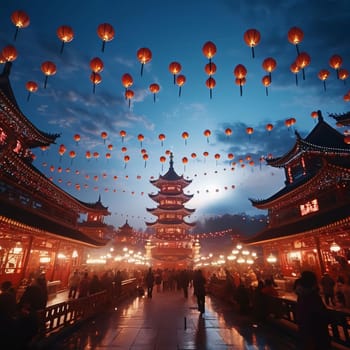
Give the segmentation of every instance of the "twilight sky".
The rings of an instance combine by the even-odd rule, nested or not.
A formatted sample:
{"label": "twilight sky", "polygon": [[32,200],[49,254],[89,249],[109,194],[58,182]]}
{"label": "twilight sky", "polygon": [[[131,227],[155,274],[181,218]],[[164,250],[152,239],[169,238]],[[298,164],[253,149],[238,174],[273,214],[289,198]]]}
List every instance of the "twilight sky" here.
{"label": "twilight sky", "polygon": [[[184,191],[195,196],[186,206],[197,210],[187,221],[195,221],[205,217],[236,213],[265,214],[252,208],[249,198],[267,198],[283,187],[284,175],[282,170],[267,167],[262,159],[270,154],[280,156],[295,143],[294,129],[305,137],[316,124],[310,113],[321,109],[327,123],[334,125],[334,121],[327,113],[343,113],[350,110],[343,97],[349,92],[349,81],[339,79],[328,61],[335,54],[343,58],[342,68],[350,70],[350,47],[346,36],[350,15],[348,0],[283,1],[276,6],[274,1],[189,0],[185,1],[98,0],[80,1],[4,0],[0,12],[0,47],[15,46],[19,57],[13,62],[10,78],[19,106],[26,117],[42,131],[61,134],[56,143],[47,150],[33,150],[36,156],[34,165],[56,184],[75,197],[86,202],[95,202],[99,195],[112,214],[106,221],[119,227],[127,220],[134,228],[145,228],[145,221],[156,220],[145,209],[157,206],[147,195],[158,190],[148,181],[168,171],[169,161],[166,151],[173,151],[175,172],[193,181]],[[296,47],[288,41],[288,31],[293,27],[301,28],[305,36],[297,48],[311,57],[311,63],[304,69],[305,80],[302,73],[292,74],[290,67],[297,57]],[[209,61],[201,49],[207,41],[213,42],[217,50],[212,60],[218,70],[212,75],[217,84],[210,92],[205,83],[209,77],[204,68]],[[15,41],[16,28],[10,17],[17,10],[24,10],[30,16],[30,25],[19,30]],[[270,56],[278,63],[267,91],[261,80],[267,73],[261,64]],[[102,41],[97,34],[97,27],[105,22],[113,26],[116,36],[102,48]],[[168,67],[171,62],[180,62],[186,81],[180,92]],[[74,34],[73,41],[64,44],[63,53],[56,32],[61,25],[72,27]],[[101,82],[93,89],[90,61],[96,57],[102,60]],[[262,37],[253,52],[242,37],[248,29],[257,29]],[[126,72],[132,76],[134,97],[127,101],[121,78]],[[235,82],[234,68],[241,63],[247,69],[246,82],[241,89]],[[152,60],[144,65],[142,74],[137,52],[142,47],[152,51]],[[41,69],[42,62],[51,61],[56,65],[57,72],[48,78],[44,88],[45,76]],[[25,85],[29,81],[37,82],[38,90],[29,95]],[[323,68],[331,73],[324,84],[317,75]],[[148,87],[157,83],[160,91],[154,96]],[[287,128],[285,121],[295,117],[295,124]],[[86,151],[99,153],[97,157],[86,158]],[[65,154],[59,156],[60,145],[65,147]],[[274,125],[271,131],[266,130],[267,123]],[[246,131],[247,127],[254,128],[250,136]],[[77,143],[73,138],[77,133],[81,137]],[[209,138],[204,135],[205,129],[211,131]],[[232,129],[232,136],[225,133],[227,128]],[[126,132],[124,139],[119,135],[122,130]],[[162,143],[159,138],[160,133],[165,136]],[[166,155],[165,164],[159,160]],[[138,134],[144,137],[141,145]],[[188,135],[187,140],[182,136],[185,131]],[[145,162],[143,151],[149,157]],[[72,150],[76,157],[69,157]],[[125,163],[124,156],[131,159]],[[235,158],[229,159],[230,152]]]}

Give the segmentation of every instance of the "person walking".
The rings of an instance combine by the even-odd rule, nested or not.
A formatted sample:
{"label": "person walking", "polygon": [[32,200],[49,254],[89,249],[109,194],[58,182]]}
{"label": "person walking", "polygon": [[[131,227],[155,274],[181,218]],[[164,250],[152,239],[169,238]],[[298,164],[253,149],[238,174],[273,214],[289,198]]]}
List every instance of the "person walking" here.
{"label": "person walking", "polygon": [[298,326],[299,337],[300,345],[297,349],[304,350],[327,350],[331,349],[331,343],[328,328],[328,311],[320,295],[317,278],[314,272],[310,271],[303,271],[298,283],[298,293],[296,311],[296,319]]}
{"label": "person walking", "polygon": [[75,270],[69,279],[69,291],[68,296],[69,300],[71,298],[75,299],[76,297],[80,281],[80,278],[78,270]]}
{"label": "person walking", "polygon": [[194,296],[195,295],[197,299],[198,311],[200,311],[201,316],[205,311],[205,296],[206,292],[205,290],[206,280],[201,270],[200,269],[196,271],[195,271],[193,279]]}
{"label": "person walking", "polygon": [[155,279],[154,274],[151,267],[150,267],[146,276],[145,280],[147,288],[147,297],[151,299],[152,297],[153,288]]}
{"label": "person walking", "polygon": [[184,296],[187,300],[188,296],[189,277],[189,274],[187,270],[182,270],[180,273],[179,278],[179,282],[181,287],[183,291]]}
{"label": "person walking", "polygon": [[331,276],[327,273],[324,273],[324,274],[321,279],[320,283],[322,287],[322,291],[324,295],[326,305],[329,306],[336,306],[335,297],[335,282]]}

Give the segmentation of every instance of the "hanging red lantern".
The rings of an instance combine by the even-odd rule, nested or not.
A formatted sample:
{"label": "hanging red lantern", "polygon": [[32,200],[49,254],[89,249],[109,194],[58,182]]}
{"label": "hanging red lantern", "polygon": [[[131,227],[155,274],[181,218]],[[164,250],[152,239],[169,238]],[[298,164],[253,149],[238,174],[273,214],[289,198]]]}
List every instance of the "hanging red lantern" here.
{"label": "hanging red lantern", "polygon": [[122,76],[121,80],[122,84],[125,88],[125,91],[130,87],[133,85],[133,79],[131,75],[127,73],[126,73]]}
{"label": "hanging red lantern", "polygon": [[249,136],[249,140],[250,140],[252,133],[253,135],[254,129],[251,127],[247,127],[246,130],[246,132]]}
{"label": "hanging red lantern", "polygon": [[311,60],[311,58],[309,54],[305,52],[303,52],[299,54],[296,59],[296,63],[298,66],[298,67],[302,69],[303,75],[303,80],[305,80],[305,74],[304,69],[310,64]]}
{"label": "hanging red lantern", "polygon": [[290,67],[290,71],[295,74],[295,78],[296,86],[298,86],[298,79],[297,74],[299,73],[300,69],[300,68],[297,64],[296,62],[293,62]]}
{"label": "hanging red lantern", "polygon": [[191,158],[194,159],[198,156],[197,155],[196,153],[191,153]]}
{"label": "hanging red lantern", "polygon": [[105,43],[114,39],[115,32],[113,26],[107,23],[101,23],[97,28],[97,33],[99,37],[102,41],[102,52],[104,52],[105,44]]}
{"label": "hanging red lantern", "polygon": [[234,159],[234,154],[232,153],[228,153],[227,158],[230,160]]}
{"label": "hanging red lantern", "polygon": [[143,158],[145,162],[144,165],[145,169],[146,168],[146,164],[148,159],[149,159],[149,157],[147,153],[145,153],[144,155],[143,153]]}
{"label": "hanging red lantern", "polygon": [[26,84],[26,89],[28,90],[27,101],[29,101],[31,93],[35,93],[38,89],[38,84],[36,82],[32,81],[28,81]]}
{"label": "hanging red lantern", "polygon": [[322,82],[323,80],[324,91],[326,91],[326,79],[329,77],[330,73],[328,70],[324,69],[323,69],[318,72],[318,77]]}
{"label": "hanging red lantern", "polygon": [[216,73],[217,67],[215,63],[213,62],[206,64],[204,69],[207,75],[208,74],[210,76],[214,75]]}
{"label": "hanging red lantern", "polygon": [[232,135],[232,131],[231,128],[226,128],[225,131],[226,136],[231,136]]}
{"label": "hanging red lantern", "polygon": [[316,119],[318,118],[318,114],[317,111],[312,111],[310,115],[311,115],[311,118],[313,118],[315,123],[316,123]]}
{"label": "hanging red lantern", "polygon": [[97,85],[101,83],[102,79],[101,75],[98,73],[93,72],[90,76],[90,80],[93,84],[93,92],[95,95],[96,85]]}
{"label": "hanging red lantern", "polygon": [[218,163],[218,160],[221,158],[220,153],[219,155],[218,153],[214,155],[214,157],[216,161],[216,167]]}
{"label": "hanging red lantern", "polygon": [[121,149],[122,154],[123,153],[127,152],[127,147],[123,146]]}
{"label": "hanging red lantern", "polygon": [[156,94],[159,92],[160,88],[159,84],[155,83],[151,83],[153,84],[150,84],[149,89],[152,94],[153,92],[153,98],[155,104],[156,98]]}
{"label": "hanging red lantern", "polygon": [[141,64],[141,77],[143,74],[143,68],[145,64],[151,61],[152,57],[152,53],[150,49],[146,48],[140,48],[137,52],[137,57]]}
{"label": "hanging red lantern", "polygon": [[91,152],[90,151],[86,151],[85,156],[87,160],[90,160],[92,155],[91,156]]}
{"label": "hanging red lantern", "polygon": [[134,91],[129,89],[125,91],[125,99],[128,100],[128,105],[130,110],[131,103],[131,100],[134,96]]}
{"label": "hanging red lantern", "polygon": [[44,88],[46,88],[47,84],[48,77],[56,74],[56,66],[53,62],[49,61],[45,61],[47,62],[43,62],[41,66],[41,69],[45,76]]}
{"label": "hanging red lantern", "polygon": [[17,10],[12,13],[11,18],[12,23],[16,26],[16,32],[15,30],[14,40],[16,41],[18,30],[24,28],[28,27],[30,23],[30,19],[26,12],[25,12],[21,10]]}
{"label": "hanging red lantern", "polygon": [[96,73],[100,73],[102,72],[104,68],[104,64],[102,60],[98,57],[96,57],[90,60],[90,67],[92,71],[92,72]]}
{"label": "hanging red lantern", "polygon": [[260,43],[261,37],[261,36],[259,31],[255,29],[248,29],[244,34],[243,38],[244,38],[245,43],[252,49],[252,56],[254,59],[255,55],[254,48]]}
{"label": "hanging red lantern", "polygon": [[210,91],[210,98],[212,98],[212,91],[215,86],[216,86],[216,82],[214,78],[210,77],[206,80],[206,85],[207,87]]}
{"label": "hanging red lantern", "polygon": [[121,135],[122,141],[123,143],[124,141],[124,139],[127,134],[125,130],[121,130],[119,133],[120,137]]}
{"label": "hanging red lantern", "polygon": [[212,58],[215,56],[217,50],[216,46],[213,42],[209,41],[205,43],[202,48],[202,53],[203,51],[204,56],[208,58],[210,64]]}
{"label": "hanging red lantern", "polygon": [[344,143],[347,143],[345,144],[350,145],[350,136],[348,135],[344,137]]}
{"label": "hanging red lantern", "polygon": [[103,131],[102,133],[101,131],[101,137],[103,140],[105,145],[105,142],[108,136],[107,132]]}
{"label": "hanging red lantern", "polygon": [[338,71],[338,75],[339,79],[344,81],[344,85],[345,84],[345,80],[349,77],[349,73],[348,70],[344,69],[339,69]]}
{"label": "hanging red lantern", "polygon": [[171,62],[169,65],[169,70],[172,75],[173,73],[173,79],[174,85],[176,82],[176,75],[177,75],[181,72],[182,68],[181,64],[177,62]]}
{"label": "hanging red lantern", "polygon": [[182,133],[182,137],[185,141],[185,145],[187,145],[187,140],[189,137],[189,133],[185,131]]}
{"label": "hanging red lantern", "polygon": [[74,33],[72,28],[71,27],[66,25],[59,26],[56,32],[57,36],[62,42],[60,52],[62,55],[63,51],[65,43],[71,42],[72,41],[74,37]]}
{"label": "hanging red lantern", "polygon": [[339,69],[340,69],[343,62],[342,57],[339,55],[334,55],[330,57],[329,64],[332,68],[336,70],[337,74],[337,79],[339,79]]}
{"label": "hanging red lantern", "polygon": [[299,49],[298,45],[300,44],[304,37],[304,33],[303,32],[300,28],[296,27],[292,27],[288,32],[288,39],[290,43],[296,46],[297,54],[298,56],[299,54]]}
{"label": "hanging red lantern", "polygon": [[78,144],[81,139],[81,138],[80,134],[75,134],[73,137],[74,141]]}
{"label": "hanging red lantern", "polygon": [[266,92],[266,96],[268,96],[268,88],[271,84],[271,80],[269,75],[265,75],[262,79],[262,83],[265,87]]}
{"label": "hanging red lantern", "polygon": [[205,151],[203,152],[204,160],[207,160],[205,159],[209,156],[209,152]]}
{"label": "hanging red lantern", "polygon": [[184,163],[184,171],[186,171],[186,165],[188,162],[188,158],[187,157],[183,157],[182,160],[183,165]]}
{"label": "hanging red lantern", "polygon": [[93,158],[95,158],[97,160],[99,157],[99,152],[95,152],[97,151],[93,152]]}
{"label": "hanging red lantern", "polygon": [[236,84],[240,86],[240,96],[242,96],[242,86],[245,84],[246,80],[247,70],[245,66],[241,64],[239,64],[234,68],[234,72],[233,72],[236,78]]}
{"label": "hanging red lantern", "polygon": [[265,59],[262,64],[263,69],[268,73],[271,81],[272,83],[272,75],[271,73],[276,69],[277,65],[277,63],[275,59],[271,57],[269,57]]}
{"label": "hanging red lantern", "polygon": [[5,61],[9,62],[13,62],[17,57],[17,51],[15,47],[11,45],[7,45],[9,46],[4,47],[1,52],[3,57],[4,57]]}
{"label": "hanging red lantern", "polygon": [[127,164],[130,160],[130,156],[126,155],[124,157],[124,168],[126,168]]}
{"label": "hanging red lantern", "polygon": [[142,149],[142,143],[144,140],[144,135],[140,134],[139,134],[137,138],[138,138],[138,141],[140,141],[140,146]]}
{"label": "hanging red lantern", "polygon": [[178,75],[176,78],[176,83],[179,87],[179,92],[178,96],[180,97],[181,95],[181,91],[182,87],[185,83],[186,81],[186,77],[183,75]]}
{"label": "hanging red lantern", "polygon": [[209,143],[209,138],[211,134],[211,131],[208,129],[206,129],[203,133],[204,135],[207,139],[207,143]]}
{"label": "hanging red lantern", "polygon": [[166,157],[165,156],[161,156],[160,159],[160,161],[162,165],[162,172],[163,170],[163,166],[166,160]]}
{"label": "hanging red lantern", "polygon": [[159,134],[159,136],[158,137],[161,142],[161,146],[163,147],[163,143],[166,137],[165,134]]}
{"label": "hanging red lantern", "polygon": [[270,133],[271,132],[273,128],[273,124],[269,123],[267,124],[266,125],[266,130]]}

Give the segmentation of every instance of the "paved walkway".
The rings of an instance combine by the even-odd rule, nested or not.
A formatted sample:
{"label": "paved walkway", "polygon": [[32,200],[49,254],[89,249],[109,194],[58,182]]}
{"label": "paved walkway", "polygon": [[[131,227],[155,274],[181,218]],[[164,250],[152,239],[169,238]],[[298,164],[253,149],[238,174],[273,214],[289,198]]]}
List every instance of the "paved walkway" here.
{"label": "paved walkway", "polygon": [[197,310],[196,301],[191,292],[189,298],[185,299],[180,291],[158,293],[154,291],[153,298],[139,297],[131,301],[122,304],[117,308],[101,315],[77,329],[65,338],[61,339],[50,346],[50,350],[84,349],[95,350],[122,350],[126,349],[137,350],[221,350],[225,349],[246,350],[296,350],[295,340],[286,334],[281,333],[269,326],[259,326],[252,324],[248,318],[241,316],[234,312],[231,306],[209,296],[206,297],[206,310],[202,317]]}

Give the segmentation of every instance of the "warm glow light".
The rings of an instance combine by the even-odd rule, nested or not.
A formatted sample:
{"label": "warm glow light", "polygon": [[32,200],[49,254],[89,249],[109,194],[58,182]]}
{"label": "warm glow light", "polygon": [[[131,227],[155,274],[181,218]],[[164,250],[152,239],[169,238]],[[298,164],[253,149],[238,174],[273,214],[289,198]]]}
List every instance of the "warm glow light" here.
{"label": "warm glow light", "polygon": [[340,251],[341,249],[341,247],[335,242],[333,242],[330,247],[330,251],[336,253]]}

